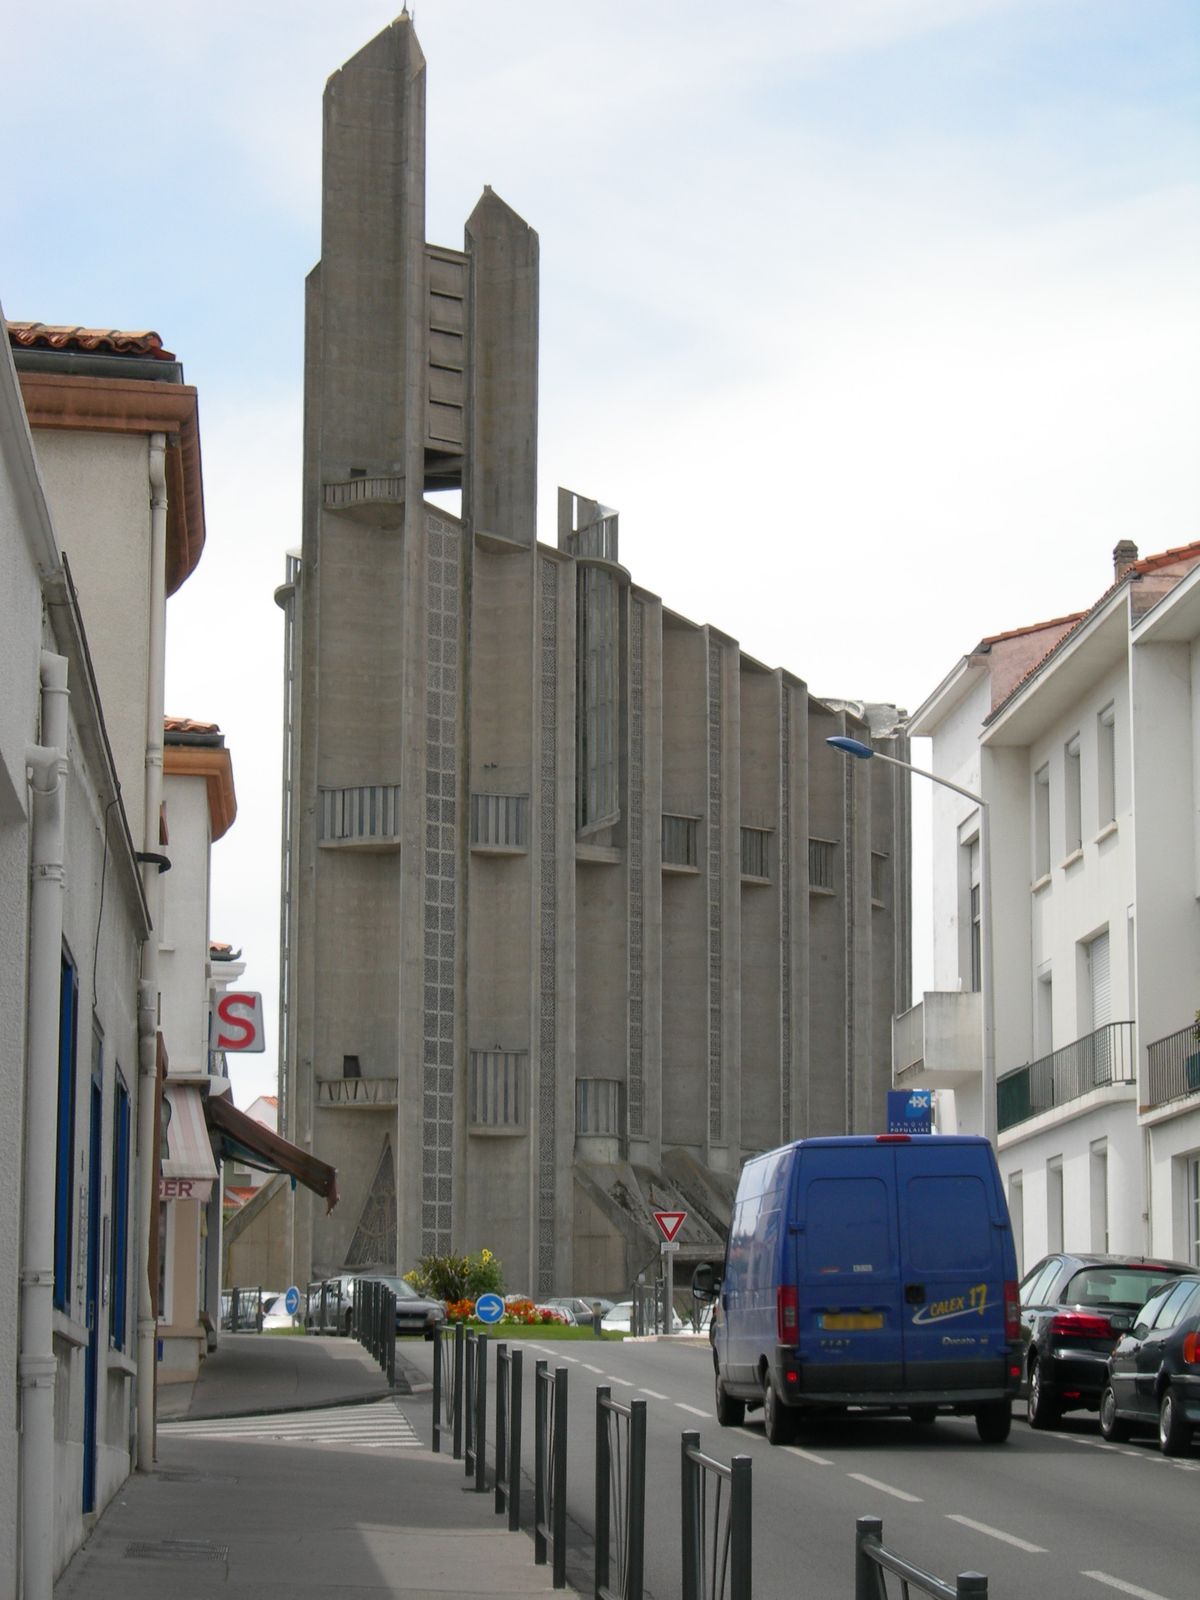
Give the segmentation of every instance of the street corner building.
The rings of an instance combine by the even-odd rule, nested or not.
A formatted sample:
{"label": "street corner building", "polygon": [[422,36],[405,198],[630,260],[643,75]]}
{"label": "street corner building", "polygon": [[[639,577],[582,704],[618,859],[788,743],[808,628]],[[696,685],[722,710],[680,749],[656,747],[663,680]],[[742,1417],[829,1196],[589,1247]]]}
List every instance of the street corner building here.
{"label": "street corner building", "polygon": [[[560,490],[555,544],[537,540],[538,234],[496,194],[485,188],[457,250],[425,241],[424,55],[404,15],[331,77],[325,93],[322,256],[307,283],[304,539],[276,596],[286,616],[281,1119],[286,1136],[337,1167],[345,1203],[328,1217],[304,1193],[294,1196],[295,1275],[410,1267],[422,1253],[493,1248],[511,1286],[539,1294],[624,1288],[658,1255],[653,1209],[686,1210],[680,1264],[719,1252],[742,1158],[796,1136],[884,1129],[892,1013],[908,1006],[910,864],[907,784],[892,768],[833,757],[824,738],[845,731],[904,758],[907,740],[895,707],[815,698],[799,676],[758,663],[717,627],[688,620],[635,582],[619,548],[617,514],[581,494]],[[460,515],[425,496],[460,489]]]}

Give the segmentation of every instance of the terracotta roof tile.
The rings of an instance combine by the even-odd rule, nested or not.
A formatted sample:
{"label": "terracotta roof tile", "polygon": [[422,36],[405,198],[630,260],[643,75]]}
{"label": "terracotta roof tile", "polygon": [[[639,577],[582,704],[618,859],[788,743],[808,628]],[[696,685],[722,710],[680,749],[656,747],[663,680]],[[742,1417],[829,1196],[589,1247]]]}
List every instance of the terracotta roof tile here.
{"label": "terracotta roof tile", "polygon": [[981,650],[985,647],[1012,639],[1031,635],[1052,628],[1075,624],[1085,616],[1086,612],[1079,612],[1028,625],[985,637],[981,640],[977,650]]}
{"label": "terracotta roof tile", "polygon": [[[1184,545],[1132,562],[1086,612],[1079,613],[1075,619],[1065,618],[1061,620],[1072,623],[1044,655],[1031,665],[1023,676],[985,718],[985,723],[990,723],[1072,638],[1088,621],[1104,607],[1118,590],[1130,584],[1133,579],[1150,575],[1174,565],[1187,563],[1189,568],[1200,561],[1200,540]],[[1018,633],[1036,630],[1014,630]]]}
{"label": "terracotta roof tile", "polygon": [[215,734],[221,731],[218,724],[185,717],[168,716],[164,716],[164,731],[172,733]]}
{"label": "terracotta roof tile", "polygon": [[82,327],[77,325],[49,325],[38,322],[6,321],[10,344],[17,348],[34,349],[71,350],[174,361],[176,354],[165,349],[159,334],[151,330],[128,331]]}

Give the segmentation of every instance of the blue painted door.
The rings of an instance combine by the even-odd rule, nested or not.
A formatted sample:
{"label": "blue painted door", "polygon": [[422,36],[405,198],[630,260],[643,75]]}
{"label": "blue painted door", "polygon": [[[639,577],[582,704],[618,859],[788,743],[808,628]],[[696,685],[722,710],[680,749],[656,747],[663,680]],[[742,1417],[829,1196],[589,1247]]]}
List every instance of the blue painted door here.
{"label": "blue painted door", "polygon": [[101,1319],[99,1313],[100,1269],[100,1229],[102,1206],[102,1176],[101,1143],[103,1119],[103,1097],[101,1082],[93,1078],[91,1089],[87,1231],[86,1316],[88,1335],[85,1364],[83,1486],[82,1502],[84,1513],[94,1511],[96,1502],[97,1455],[97,1413],[99,1393]]}

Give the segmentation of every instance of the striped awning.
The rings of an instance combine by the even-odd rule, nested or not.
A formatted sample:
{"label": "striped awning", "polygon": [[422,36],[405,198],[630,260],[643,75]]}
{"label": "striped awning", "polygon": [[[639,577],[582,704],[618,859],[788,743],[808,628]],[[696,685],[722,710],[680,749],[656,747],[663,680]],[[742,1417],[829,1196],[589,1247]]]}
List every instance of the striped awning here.
{"label": "striped awning", "polygon": [[198,1087],[168,1082],[163,1087],[163,1145],[159,1183],[159,1199],[208,1201],[218,1174],[205,1116],[203,1098]]}

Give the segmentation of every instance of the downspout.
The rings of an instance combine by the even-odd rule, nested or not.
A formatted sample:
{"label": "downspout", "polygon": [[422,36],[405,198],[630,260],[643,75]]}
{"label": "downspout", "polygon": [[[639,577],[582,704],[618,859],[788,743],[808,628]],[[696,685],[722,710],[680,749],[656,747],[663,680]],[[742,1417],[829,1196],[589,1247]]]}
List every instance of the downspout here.
{"label": "downspout", "polygon": [[157,886],[163,766],[165,671],[166,542],[166,434],[157,431],[150,436],[149,464],[151,527],[151,550],[143,838],[143,885],[153,924],[149,938],[143,943],[138,1008],[139,1048],[138,1147],[138,1249],[139,1273],[137,1387],[137,1469],[146,1472],[153,1470],[155,1447],[157,1288],[149,1279],[150,1246],[157,1220],[155,1121],[159,1000],[159,896]]}
{"label": "downspout", "polygon": [[24,1194],[23,1200],[19,1377],[21,1393],[20,1453],[22,1592],[25,1600],[50,1600],[53,1588],[54,1446],[54,1400],[57,1363],[53,1346],[53,1310],[57,1096],[61,997],[68,730],[67,659],[43,650],[41,657],[41,745],[27,747],[26,764],[31,786],[31,878],[29,920],[29,977]]}

